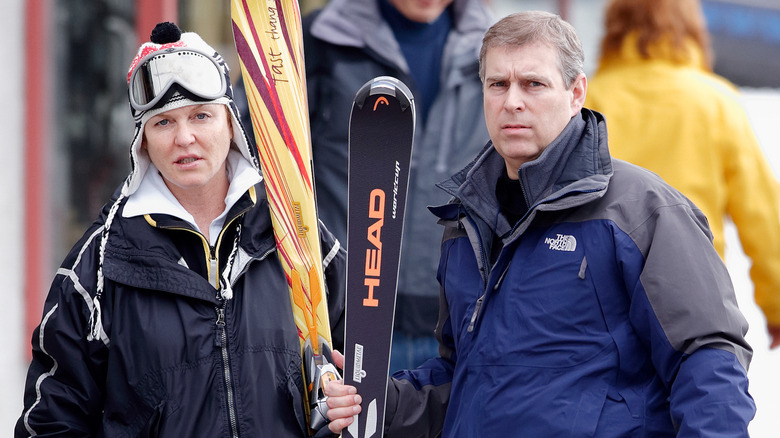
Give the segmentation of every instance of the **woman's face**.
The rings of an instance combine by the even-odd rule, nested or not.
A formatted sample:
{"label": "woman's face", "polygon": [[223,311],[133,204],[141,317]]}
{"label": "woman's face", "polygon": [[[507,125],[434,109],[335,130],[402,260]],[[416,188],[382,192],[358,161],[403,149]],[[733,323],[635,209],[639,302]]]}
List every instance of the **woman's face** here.
{"label": "woman's face", "polygon": [[225,163],[232,139],[233,132],[227,107],[221,104],[202,104],[187,106],[175,109],[156,115],[149,119],[145,125],[143,146],[146,150],[152,162],[156,166],[172,193],[176,196],[192,191],[196,192],[207,188],[214,183],[225,183],[227,179]]}

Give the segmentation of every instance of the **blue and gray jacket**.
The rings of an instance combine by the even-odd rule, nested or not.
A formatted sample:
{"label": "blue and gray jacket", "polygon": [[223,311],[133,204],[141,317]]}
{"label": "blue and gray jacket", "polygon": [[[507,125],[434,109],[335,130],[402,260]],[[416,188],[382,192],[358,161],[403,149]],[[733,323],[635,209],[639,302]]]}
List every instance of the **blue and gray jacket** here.
{"label": "blue and gray jacket", "polygon": [[[539,158],[520,167],[519,174],[529,211],[514,227],[499,213],[494,184],[506,165],[490,143],[472,164],[440,186],[454,197],[449,204],[432,209],[445,227],[438,276],[441,287],[441,308],[437,333],[441,355],[416,369],[397,373],[390,384],[387,424],[388,436],[434,436],[442,432],[444,437],[554,436],[583,437],[748,436],[747,427],[755,412],[746,373],[752,352],[744,337],[748,325],[738,308],[728,273],[713,247],[706,218],[694,204],[651,172],[608,156],[606,123],[600,114],[584,108]],[[488,261],[494,241],[503,246],[494,264]]]}

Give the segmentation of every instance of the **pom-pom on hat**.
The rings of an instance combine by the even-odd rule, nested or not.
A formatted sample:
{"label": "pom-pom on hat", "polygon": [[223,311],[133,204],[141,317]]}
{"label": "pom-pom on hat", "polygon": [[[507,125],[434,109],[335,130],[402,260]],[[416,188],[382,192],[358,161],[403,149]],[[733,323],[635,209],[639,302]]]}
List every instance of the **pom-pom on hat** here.
{"label": "pom-pom on hat", "polygon": [[179,40],[182,33],[178,26],[171,22],[161,22],[153,29],[150,38],[150,42],[157,44],[163,44],[175,42]]}
{"label": "pom-pom on hat", "polygon": [[127,77],[130,106],[135,122],[135,131],[131,146],[131,171],[121,191],[127,197],[136,191],[151,162],[146,152],[141,149],[145,124],[152,117],[163,112],[186,106],[207,103],[225,104],[230,110],[233,132],[233,146],[260,172],[256,152],[250,147],[235,104],[230,83],[229,68],[220,54],[193,32],[182,32],[176,24],[169,22],[158,23],[151,34],[149,42],[142,44],[131,63]]}

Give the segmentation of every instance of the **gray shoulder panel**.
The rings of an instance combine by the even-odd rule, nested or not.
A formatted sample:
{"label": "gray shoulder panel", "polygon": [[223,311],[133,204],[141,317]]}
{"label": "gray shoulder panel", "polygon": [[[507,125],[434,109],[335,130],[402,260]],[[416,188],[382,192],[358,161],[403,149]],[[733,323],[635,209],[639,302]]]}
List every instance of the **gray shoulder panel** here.
{"label": "gray shoulder panel", "polygon": [[613,160],[615,172],[605,196],[577,211],[575,220],[607,220],[612,222],[634,242],[643,259],[639,281],[656,316],[673,349],[688,354],[702,347],[725,349],[735,354],[746,369],[750,361],[751,349],[744,339],[748,324],[739,309],[728,271],[712,245],[712,237],[706,217],[692,202],[652,172],[620,160]]}

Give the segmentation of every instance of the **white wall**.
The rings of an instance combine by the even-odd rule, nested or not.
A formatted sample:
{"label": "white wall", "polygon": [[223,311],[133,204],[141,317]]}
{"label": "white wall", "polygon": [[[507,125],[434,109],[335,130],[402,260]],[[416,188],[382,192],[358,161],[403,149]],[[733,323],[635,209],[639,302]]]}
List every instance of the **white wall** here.
{"label": "white wall", "polygon": [[[780,427],[780,378],[777,373],[780,368],[780,349],[768,350],[769,343],[764,316],[754,301],[753,286],[748,274],[750,262],[744,254],[741,247],[733,224],[726,224],[726,262],[734,284],[738,302],[750,325],[746,338],[755,351],[748,374],[750,381],[749,390],[757,405],[757,414],[748,428],[752,438],[777,438]],[[780,179],[780,138],[777,134],[777,124],[780,119],[780,90],[770,89],[742,89],[742,100],[764,153],[776,176]]]}
{"label": "white wall", "polygon": [[0,207],[4,211],[0,216],[0,240],[2,247],[0,254],[0,277],[2,281],[2,316],[0,321],[0,386],[2,393],[0,400],[0,435],[9,436],[15,422],[21,411],[23,382],[26,365],[26,337],[22,335],[24,328],[23,283],[24,279],[23,252],[23,216],[24,210],[22,184],[23,179],[24,133],[23,127],[24,103],[24,26],[24,0],[4,0],[0,22],[0,38],[6,52],[6,60],[0,72],[0,94],[3,98],[0,120],[2,169],[0,175]]}

